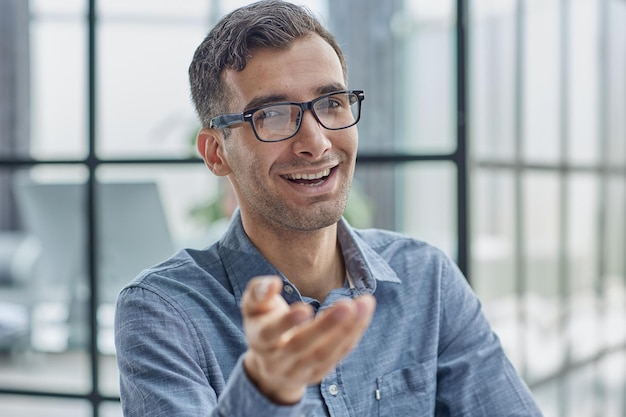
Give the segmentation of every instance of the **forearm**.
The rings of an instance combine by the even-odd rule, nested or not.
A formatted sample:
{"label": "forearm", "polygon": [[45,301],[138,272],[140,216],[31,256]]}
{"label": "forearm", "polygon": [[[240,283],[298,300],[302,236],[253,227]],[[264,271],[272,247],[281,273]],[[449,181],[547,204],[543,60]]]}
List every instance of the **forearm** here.
{"label": "forearm", "polygon": [[117,357],[120,374],[120,393],[125,417],[169,417],[266,416],[299,416],[307,408],[302,400],[290,407],[282,407],[273,403],[260,394],[243,369],[242,358],[235,360],[233,368],[226,373],[220,364],[224,358],[215,354],[210,345],[197,343],[200,336],[194,333],[194,327],[186,324],[190,322],[172,303],[149,291],[136,288],[124,291],[118,302],[116,322],[116,341]]}
{"label": "forearm", "polygon": [[200,387],[191,381],[186,385],[179,381],[175,384],[155,384],[143,379],[131,379],[122,371],[121,397],[124,417],[169,417],[173,416],[182,417],[198,417],[202,416],[211,417],[245,417],[249,416],[264,417],[296,417],[307,414],[311,409],[317,406],[317,402],[303,400],[291,406],[283,406],[272,403],[261,394],[247,376],[240,360],[235,367],[227,384],[220,396],[216,398],[214,391],[207,382],[205,387]]}

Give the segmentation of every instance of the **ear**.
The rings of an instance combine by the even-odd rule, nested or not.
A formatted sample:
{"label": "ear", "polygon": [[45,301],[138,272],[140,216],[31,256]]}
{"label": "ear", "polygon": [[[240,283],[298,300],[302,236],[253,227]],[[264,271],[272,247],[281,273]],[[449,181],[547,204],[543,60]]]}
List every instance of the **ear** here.
{"label": "ear", "polygon": [[230,168],[224,155],[223,138],[222,134],[217,129],[207,128],[203,128],[198,132],[197,139],[197,147],[198,151],[208,168],[217,176],[226,176],[231,172]]}

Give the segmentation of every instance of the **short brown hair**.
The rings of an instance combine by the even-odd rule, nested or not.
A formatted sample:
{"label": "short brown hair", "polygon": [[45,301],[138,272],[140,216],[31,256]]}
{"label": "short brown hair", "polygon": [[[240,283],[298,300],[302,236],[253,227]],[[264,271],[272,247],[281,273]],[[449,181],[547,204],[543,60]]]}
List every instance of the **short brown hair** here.
{"label": "short brown hair", "polygon": [[235,10],[221,19],[209,33],[196,50],[189,68],[189,75],[192,99],[203,127],[208,127],[211,118],[227,112],[228,91],[222,79],[224,69],[229,68],[239,71],[244,69],[250,57],[250,51],[256,48],[283,48],[298,39],[314,33],[326,40],[336,52],[343,70],[344,79],[348,79],[345,58],[335,38],[307,8],[280,0],[263,0]]}

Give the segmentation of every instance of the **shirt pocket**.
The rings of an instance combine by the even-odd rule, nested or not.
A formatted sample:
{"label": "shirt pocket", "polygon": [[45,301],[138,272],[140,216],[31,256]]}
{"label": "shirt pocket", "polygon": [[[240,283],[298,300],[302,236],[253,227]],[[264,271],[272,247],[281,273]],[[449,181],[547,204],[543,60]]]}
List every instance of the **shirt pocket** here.
{"label": "shirt pocket", "polygon": [[435,400],[433,393],[436,385],[436,358],[428,361],[395,370],[377,378],[376,398],[378,403],[379,417],[394,417],[431,416],[434,410]]}

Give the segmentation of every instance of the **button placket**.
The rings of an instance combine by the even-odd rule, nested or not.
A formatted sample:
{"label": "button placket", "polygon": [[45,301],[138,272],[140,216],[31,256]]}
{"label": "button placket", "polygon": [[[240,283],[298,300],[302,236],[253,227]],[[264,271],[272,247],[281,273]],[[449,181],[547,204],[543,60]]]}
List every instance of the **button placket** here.
{"label": "button placket", "polygon": [[337,398],[340,393],[341,387],[336,373],[337,371],[336,369],[331,373],[322,381],[321,386],[322,391],[325,392],[324,396],[328,399]]}

